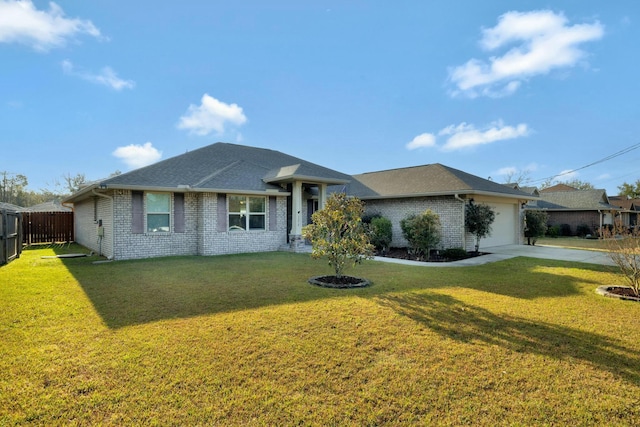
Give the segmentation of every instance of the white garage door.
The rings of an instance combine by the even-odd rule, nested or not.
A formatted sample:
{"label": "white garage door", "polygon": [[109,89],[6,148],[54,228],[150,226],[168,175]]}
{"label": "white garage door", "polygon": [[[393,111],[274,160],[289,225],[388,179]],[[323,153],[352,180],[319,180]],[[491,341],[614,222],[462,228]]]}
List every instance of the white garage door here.
{"label": "white garage door", "polygon": [[517,204],[509,204],[487,203],[496,213],[496,217],[494,222],[492,225],[492,231],[491,235],[485,238],[480,240],[480,247],[487,247],[514,244],[518,244],[517,232],[518,214],[517,212]]}

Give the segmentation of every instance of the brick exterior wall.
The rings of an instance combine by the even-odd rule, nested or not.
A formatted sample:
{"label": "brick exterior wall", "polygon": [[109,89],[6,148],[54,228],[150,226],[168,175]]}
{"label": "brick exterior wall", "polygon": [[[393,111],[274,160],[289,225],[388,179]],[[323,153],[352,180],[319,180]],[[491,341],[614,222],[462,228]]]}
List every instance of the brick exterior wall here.
{"label": "brick exterior wall", "polygon": [[589,226],[593,235],[600,227],[600,214],[596,211],[547,211],[548,215],[548,225],[553,226],[559,226],[562,224],[570,224],[572,236],[576,234],[577,228],[578,225],[585,224]]}
{"label": "brick exterior wall", "polygon": [[465,206],[463,202],[452,197],[420,197],[418,198],[367,200],[365,204],[365,210],[367,214],[378,213],[390,220],[392,224],[392,247],[406,247],[409,243],[404,239],[400,225],[400,221],[411,214],[420,214],[429,208],[440,216],[442,237],[439,249],[457,248],[461,247],[467,250],[474,250],[473,236],[465,232],[464,221],[464,212]]}
{"label": "brick exterior wall", "polygon": [[[104,197],[96,196],[78,203],[74,204],[74,216],[75,238],[76,242],[90,249],[96,253],[101,254],[109,258],[113,257],[112,249],[113,235],[113,216],[112,201]],[[98,235],[98,220],[102,220],[104,234],[101,239]]]}
{"label": "brick exterior wall", "polygon": [[[275,251],[287,243],[287,206],[286,197],[277,197],[275,227],[269,216],[271,212],[267,201],[265,224],[267,229],[263,231],[218,231],[218,195],[214,193],[184,193],[184,211],[185,225],[183,234],[174,232],[173,215],[171,217],[171,231],[167,233],[132,233],[132,192],[127,190],[115,190],[107,194],[113,198],[113,202],[104,197],[91,198],[74,204],[76,241],[86,247],[109,258],[120,260],[181,255],[215,255],[254,252]],[[98,236],[98,225],[96,219],[101,219],[104,227],[104,237],[100,240]]]}

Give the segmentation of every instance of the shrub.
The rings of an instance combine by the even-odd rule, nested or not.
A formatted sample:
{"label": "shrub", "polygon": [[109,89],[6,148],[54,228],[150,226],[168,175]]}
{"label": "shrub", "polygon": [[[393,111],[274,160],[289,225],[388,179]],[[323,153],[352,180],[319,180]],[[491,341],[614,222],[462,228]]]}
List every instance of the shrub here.
{"label": "shrub", "polygon": [[553,226],[548,226],[547,232],[546,235],[547,237],[556,238],[558,237],[560,233],[560,229],[559,226],[555,225]]}
{"label": "shrub", "polygon": [[327,200],[324,208],[315,212],[312,216],[313,223],[303,227],[303,236],[312,242],[312,258],[318,258],[326,256],[329,260],[329,265],[334,267],[336,277],[341,277],[346,266],[350,260],[354,265],[363,259],[370,258],[373,250],[367,231],[361,220],[364,209],[362,201],[356,198],[349,198],[343,193],[333,193]]}
{"label": "shrub", "polygon": [[376,216],[371,219],[369,226],[371,234],[370,236],[371,244],[373,244],[376,249],[385,252],[387,251],[392,240],[392,224],[390,220],[381,216]]}
{"label": "shrub", "polygon": [[453,260],[465,258],[467,257],[467,251],[463,248],[450,248],[445,250],[440,253],[442,257],[449,260]]}
{"label": "shrub", "polygon": [[584,237],[588,235],[592,234],[591,228],[587,225],[585,224],[581,224],[577,226],[576,230],[576,234],[581,237]]}
{"label": "shrub", "polygon": [[560,232],[560,236],[572,236],[571,227],[569,224],[561,224],[559,234]]}
{"label": "shrub", "polygon": [[438,215],[430,209],[420,214],[413,214],[401,220],[400,224],[404,238],[409,242],[410,248],[413,254],[418,255],[424,255],[428,258],[431,248],[435,247],[440,241],[441,237],[440,220]]}
{"label": "shrub", "polygon": [[363,214],[361,219],[363,224],[371,224],[372,220],[376,218],[380,218],[382,217],[381,213],[377,212],[369,212],[371,213],[367,213]]}
{"label": "shrub", "polygon": [[525,213],[525,218],[526,226],[524,234],[526,238],[527,237],[529,245],[535,245],[537,238],[545,235],[547,228],[548,215],[546,212],[538,210],[527,210]]}

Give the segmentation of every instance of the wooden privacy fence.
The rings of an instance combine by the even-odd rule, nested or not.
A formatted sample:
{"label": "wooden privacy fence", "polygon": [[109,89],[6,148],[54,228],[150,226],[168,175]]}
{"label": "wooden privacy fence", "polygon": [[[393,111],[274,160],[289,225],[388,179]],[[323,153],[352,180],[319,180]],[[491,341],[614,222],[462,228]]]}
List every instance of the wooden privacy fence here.
{"label": "wooden privacy fence", "polygon": [[21,214],[16,212],[5,210],[0,210],[0,265],[6,264],[14,259],[19,257],[22,249],[22,229]]}
{"label": "wooden privacy fence", "polygon": [[27,245],[41,243],[70,242],[74,241],[74,219],[73,212],[23,212],[22,216],[23,232],[23,243]]}

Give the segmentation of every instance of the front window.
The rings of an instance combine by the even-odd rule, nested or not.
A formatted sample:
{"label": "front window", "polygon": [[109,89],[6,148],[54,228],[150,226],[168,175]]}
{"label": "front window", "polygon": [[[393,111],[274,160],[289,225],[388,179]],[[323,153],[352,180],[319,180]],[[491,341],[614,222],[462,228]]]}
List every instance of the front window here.
{"label": "front window", "polygon": [[169,193],[146,193],[147,230],[147,232],[170,232],[170,213],[171,199]]}
{"label": "front window", "polygon": [[228,209],[229,217],[229,230],[265,230],[266,204],[266,197],[232,196],[229,197],[229,205]]}

